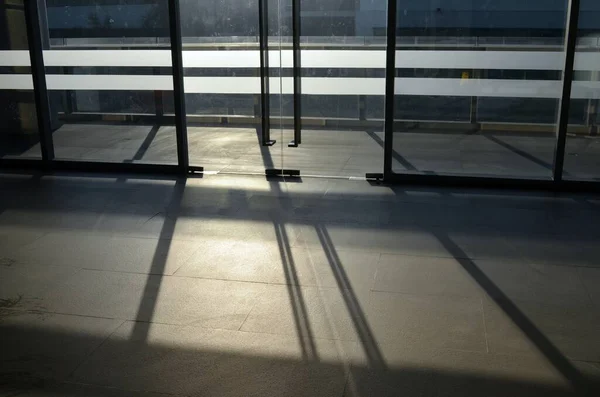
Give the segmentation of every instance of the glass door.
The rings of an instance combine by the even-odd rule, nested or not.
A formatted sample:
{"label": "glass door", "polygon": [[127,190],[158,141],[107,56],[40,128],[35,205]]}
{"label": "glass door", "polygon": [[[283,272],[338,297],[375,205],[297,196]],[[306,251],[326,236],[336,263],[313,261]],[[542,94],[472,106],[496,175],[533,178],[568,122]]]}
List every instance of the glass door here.
{"label": "glass door", "polygon": [[264,174],[266,169],[281,168],[281,142],[263,120],[269,116],[269,108],[276,109],[270,101],[265,101],[261,93],[278,88],[275,84],[271,84],[267,76],[269,59],[266,55],[266,31],[272,18],[266,8],[267,0],[180,0],[180,6],[183,52],[184,81],[190,166],[202,166],[206,172]]}
{"label": "glass door", "polygon": [[204,1],[180,0],[183,42],[183,62],[190,165],[203,167],[205,171],[260,174],[287,171],[304,175],[364,177],[366,173],[381,173],[383,162],[383,117],[385,85],[385,5],[349,0],[244,0]]}
{"label": "glass door", "polygon": [[285,131],[284,168],[299,170],[302,175],[364,177],[368,173],[381,173],[383,166],[383,134],[385,81],[386,3],[377,1],[335,0],[278,0],[289,4],[283,9],[285,20],[291,22],[289,51],[284,51],[286,62],[284,72],[289,80],[285,87],[294,99],[293,105],[288,108],[294,112],[295,122]]}

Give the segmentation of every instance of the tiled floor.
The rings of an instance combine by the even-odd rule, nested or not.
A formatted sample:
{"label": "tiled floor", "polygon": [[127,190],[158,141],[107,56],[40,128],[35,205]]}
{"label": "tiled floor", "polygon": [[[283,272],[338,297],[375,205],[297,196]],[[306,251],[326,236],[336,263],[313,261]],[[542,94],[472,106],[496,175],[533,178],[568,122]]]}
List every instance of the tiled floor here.
{"label": "tiled floor", "polygon": [[183,180],[121,175],[42,175],[1,174],[0,185],[0,396],[432,396],[600,396],[600,198],[593,195],[379,186],[359,181],[307,178],[297,181],[267,181],[262,177],[215,175]]}

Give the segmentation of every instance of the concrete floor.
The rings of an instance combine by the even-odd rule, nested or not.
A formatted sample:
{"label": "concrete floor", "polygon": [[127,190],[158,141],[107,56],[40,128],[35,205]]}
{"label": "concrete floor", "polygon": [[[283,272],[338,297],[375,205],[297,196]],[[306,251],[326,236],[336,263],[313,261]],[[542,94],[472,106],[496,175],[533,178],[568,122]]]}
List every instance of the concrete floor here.
{"label": "concrete floor", "polygon": [[587,195],[553,195],[544,193],[374,186],[360,181],[305,178],[300,181],[266,181],[264,177],[215,175],[183,180],[155,179],[124,175],[110,176],[1,174],[0,183],[0,396],[469,396],[599,396],[600,371],[600,198]]}
{"label": "concrete floor", "polygon": [[[190,127],[188,133],[190,163],[210,171],[254,173],[264,174],[265,168],[299,169],[303,175],[336,176],[363,176],[367,173],[380,173],[383,169],[383,135],[382,131],[318,130],[304,130],[302,134],[303,143],[295,149],[286,146],[293,138],[293,131],[272,131],[271,138],[278,141],[273,147],[261,147],[256,129],[229,127]],[[528,134],[495,132],[475,133],[457,130],[451,131],[426,131],[410,130],[398,132],[394,135],[393,170],[398,173],[411,172],[435,174],[482,175],[530,178],[551,178],[556,140],[551,134],[526,135]],[[138,125],[72,124],[63,126],[53,134],[56,155],[58,159],[121,162],[133,162],[175,164],[177,160],[175,128]],[[565,160],[565,178],[600,180],[600,137],[568,136]],[[19,156],[39,156],[39,147],[34,146]]]}

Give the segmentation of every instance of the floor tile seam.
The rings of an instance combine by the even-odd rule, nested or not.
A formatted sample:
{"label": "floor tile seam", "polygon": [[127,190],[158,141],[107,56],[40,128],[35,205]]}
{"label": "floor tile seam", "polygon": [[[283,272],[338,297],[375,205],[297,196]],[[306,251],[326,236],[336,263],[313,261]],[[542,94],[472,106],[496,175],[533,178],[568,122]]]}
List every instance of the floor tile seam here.
{"label": "floor tile seam", "polygon": [[483,301],[480,297],[479,302],[480,300],[480,306],[482,317],[482,322],[483,326],[484,334],[486,349],[486,353],[490,353],[489,344],[489,338],[487,329],[487,325]]}
{"label": "floor tile seam", "polygon": [[5,308],[1,310],[4,310],[15,313],[28,314],[53,315],[66,316],[72,317],[91,318],[98,319],[109,320],[130,321],[122,318],[102,316],[82,314],[49,310],[38,309],[20,308]]}
{"label": "floor tile seam", "polygon": [[177,322],[151,321],[139,320],[135,317],[111,317],[94,315],[77,313],[73,312],[67,312],[50,310],[30,309],[26,309],[7,308],[8,311],[16,313],[38,314],[45,315],[56,315],[73,317],[88,318],[100,319],[109,320],[116,320],[121,321],[121,325],[125,322],[136,322],[148,324],[153,324],[175,326],[185,326],[186,324]]}
{"label": "floor tile seam", "polygon": [[[76,270],[82,270],[88,272],[96,272],[109,273],[124,274],[142,276],[152,276],[164,278],[190,279],[219,281],[237,283],[242,283],[277,286],[286,286],[332,290],[340,290],[337,286],[328,286],[316,284],[311,284],[305,283],[295,284],[283,282],[246,280],[233,278],[219,278],[202,276],[184,275],[179,274],[157,273],[137,272],[124,270],[81,267],[69,265],[65,265],[45,264],[29,262],[22,262],[23,265],[28,266],[41,266],[62,268]],[[17,265],[5,266],[7,268],[16,268]],[[356,290],[353,288],[343,288],[342,290]],[[388,291],[380,291],[384,293]]]}
{"label": "floor tile seam", "polygon": [[57,268],[66,269],[79,270],[83,269],[82,267],[73,265],[63,264],[59,264],[30,261],[19,261],[14,262],[9,265],[0,265],[0,267],[16,270],[26,271],[28,267],[32,267]]}
{"label": "floor tile seam", "polygon": [[228,282],[237,283],[242,283],[264,285],[280,285],[269,282],[258,281],[248,280],[244,280],[221,278],[215,278],[198,276],[182,275],[171,274],[157,273],[150,273],[127,271],[108,269],[80,268],[81,270],[110,273],[125,274],[135,275],[142,276],[152,276],[164,278],[185,279],[207,280]]}
{"label": "floor tile seam", "polygon": [[369,287],[369,291],[371,292],[375,291],[375,282],[376,284],[378,274],[381,268],[381,262],[383,254],[382,253],[378,253],[377,260],[375,265],[375,269],[373,273],[371,281]]}
{"label": "floor tile seam", "polygon": [[179,237],[154,237],[139,235],[130,236],[131,233],[124,233],[112,231],[102,231],[95,229],[86,230],[76,229],[57,229],[51,228],[45,231],[44,235],[39,237],[41,238],[50,235],[78,234],[78,236],[101,237],[119,238],[120,239],[125,238],[133,240],[155,240],[159,241],[161,240],[184,241],[196,241],[198,238],[183,239]]}
{"label": "floor tile seam", "polygon": [[[430,255],[416,254],[406,253],[398,251],[393,251],[390,249],[378,247],[379,248],[374,248],[352,249],[356,251],[359,250],[363,252],[370,253],[379,253],[383,255],[398,255],[415,257],[430,258],[439,258],[460,259],[483,260],[493,260],[493,258],[471,257],[466,256],[462,257],[463,256],[457,257],[448,252],[448,255]],[[312,242],[304,240],[303,242],[308,249],[313,249],[316,247],[323,247],[320,243],[316,242]],[[343,251],[352,250],[349,248],[343,247],[340,249],[335,250]],[[309,226],[315,226],[313,224]]]}
{"label": "floor tile seam", "polygon": [[[181,264],[172,272],[171,271],[170,276],[175,276],[178,271],[184,267],[184,266],[189,264],[195,256],[201,249],[202,247],[199,245],[195,244],[196,246],[191,251],[185,260],[183,260]],[[165,258],[165,264],[166,266],[166,262],[167,258]],[[169,243],[169,250],[171,248]],[[155,249],[155,254],[153,255],[156,255],[156,251]],[[168,255],[168,250],[167,253]]]}
{"label": "floor tile seam", "polygon": [[[579,269],[577,269],[576,272],[577,279],[579,280],[581,285],[582,285],[584,290],[586,293],[587,299],[591,305],[592,306],[598,308],[596,309],[600,309],[596,303],[595,303],[591,292],[587,286],[584,278]],[[599,269],[599,273],[600,275],[600,271]]]}
{"label": "floor tile seam", "polygon": [[480,300],[482,296],[490,296],[482,290],[480,294],[474,295],[461,295],[455,294],[423,293],[419,293],[399,291],[394,291],[374,289],[370,289],[369,292],[375,293],[388,294],[400,295],[410,297],[419,297],[442,298],[452,298]]}
{"label": "floor tile seam", "polygon": [[44,237],[48,234],[52,232],[50,231],[42,231],[36,232],[38,231],[33,231],[33,233],[40,233],[42,234],[34,238],[34,240],[30,242],[16,248],[16,251],[19,251],[35,243]]}
{"label": "floor tile seam", "polygon": [[189,395],[185,394],[168,393],[149,390],[128,389],[100,384],[70,380],[64,380],[57,383],[76,386],[93,387],[105,389],[125,392],[132,393],[141,393],[146,394],[150,393],[163,396],[184,397],[189,397]]}
{"label": "floor tile seam", "polygon": [[107,333],[103,340],[90,350],[88,354],[84,357],[81,360],[78,364],[76,364],[74,370],[70,371],[67,377],[69,379],[73,378],[75,374],[90,358],[93,354],[97,351],[109,340],[126,321],[125,320],[121,320],[118,325],[115,326],[111,332]]}
{"label": "floor tile seam", "polygon": [[[580,362],[584,363],[600,365],[600,360],[596,361],[591,360],[573,359],[571,360],[575,362]],[[599,369],[600,371],[600,368]]]}
{"label": "floor tile seam", "polygon": [[[206,327],[199,325],[189,324],[188,327],[194,327],[206,329],[221,330],[257,335],[262,335],[281,336],[288,337],[296,339],[298,336],[297,334],[285,333],[266,332],[258,331],[247,330],[237,329],[237,330],[225,328],[220,328]],[[330,338],[321,336],[314,336],[310,338],[306,337],[302,339],[309,339],[327,341],[335,341],[344,342],[356,343],[360,342],[356,339]]]}
{"label": "floor tile seam", "polygon": [[[470,260],[477,262],[485,261],[490,262],[496,261],[499,262],[506,262],[506,260],[501,258],[482,256],[455,256],[449,253],[446,255],[429,255],[405,253],[404,252],[394,251],[384,248],[367,248],[359,250],[365,252],[379,253],[382,255],[394,255],[414,257],[429,258],[457,259]],[[545,266],[552,266],[570,268],[576,268],[580,267],[585,268],[600,268],[600,266],[584,265],[569,265],[554,263],[541,263],[529,260],[527,260],[527,263]],[[312,248],[322,246],[318,243],[314,242],[305,242],[308,248]],[[344,247],[340,251],[348,251],[353,249]],[[511,263],[515,263],[511,259]],[[352,250],[358,250],[357,248]]]}
{"label": "floor tile seam", "polygon": [[[239,330],[231,330],[237,332],[260,335],[264,335],[281,336],[293,338],[298,339],[298,336],[296,332],[286,333],[268,332],[244,330],[240,328]],[[328,341],[338,341],[343,342],[356,343],[361,342],[355,338],[349,339],[351,338],[329,338],[321,336],[313,336],[309,338],[305,337],[301,339],[319,340]],[[214,329],[208,327],[199,327],[203,328]]]}

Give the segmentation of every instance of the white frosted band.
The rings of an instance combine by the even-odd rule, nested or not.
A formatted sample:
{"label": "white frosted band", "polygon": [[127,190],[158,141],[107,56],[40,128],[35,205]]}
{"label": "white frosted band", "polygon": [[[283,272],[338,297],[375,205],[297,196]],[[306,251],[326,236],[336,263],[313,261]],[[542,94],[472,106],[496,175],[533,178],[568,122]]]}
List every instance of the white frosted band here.
{"label": "white frosted band", "polygon": [[184,79],[185,93],[210,94],[260,94],[260,78],[256,77],[185,77]]}
{"label": "white frosted band", "polygon": [[21,74],[0,74],[0,90],[33,90],[33,81],[31,75]]}
{"label": "white frosted band", "polygon": [[19,66],[30,67],[30,56],[29,51],[25,50],[16,50],[14,51],[0,51],[0,66],[4,66],[21,67]]}
{"label": "white frosted band", "polygon": [[[557,81],[457,79],[413,78],[395,78],[395,95],[500,97],[511,98],[559,98],[561,91],[561,82]],[[104,75],[47,75],[47,85],[49,90],[62,90],[173,91],[173,81],[171,76]],[[385,92],[385,78],[302,78],[302,95],[364,95],[383,96]],[[260,94],[260,77],[184,77],[185,93],[206,94]],[[572,88],[572,99],[600,98],[600,82],[574,81]],[[33,89],[32,79],[30,75],[5,75],[0,75],[0,89],[27,90]],[[271,93],[293,94],[293,79],[289,77],[283,78],[281,83],[279,77],[270,77]]]}
{"label": "white frosted band", "polygon": [[257,50],[243,50],[221,51],[193,51],[183,50],[183,67],[188,68],[260,68],[260,52]]}
{"label": "white frosted band", "polygon": [[561,81],[509,80],[460,79],[408,78],[397,78],[395,81],[395,91],[396,95],[414,95],[465,96],[504,97],[537,98],[556,98],[560,97]]}
{"label": "white frosted band", "polygon": [[43,52],[45,66],[87,67],[102,66],[127,67],[172,67],[171,50],[51,50]]}
{"label": "white frosted band", "polygon": [[172,76],[162,76],[158,75],[154,76],[136,75],[47,75],[47,86],[49,90],[114,90],[121,91],[140,90],[145,91],[149,90],[153,91],[156,90],[173,91],[173,80]]}
{"label": "white frosted band", "polygon": [[[535,70],[562,70],[564,66],[564,54],[560,52],[538,51],[458,51],[400,50],[396,53],[396,68],[471,69]],[[44,61],[46,66],[61,67],[86,67],[103,66],[126,67],[171,67],[171,50],[51,50],[44,52]],[[387,54],[382,50],[303,50],[301,58],[302,68],[385,68]],[[260,68],[260,55],[258,50],[241,50],[221,51],[207,50],[191,51],[185,50],[183,54],[184,68]],[[16,51],[0,51],[0,66],[30,66],[29,52],[25,50]],[[575,70],[600,70],[600,52],[577,52],[575,59]],[[270,68],[293,68],[293,54],[291,50],[276,51],[270,50],[269,55]]]}

